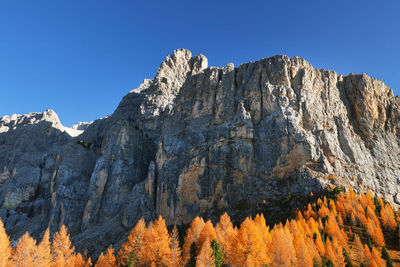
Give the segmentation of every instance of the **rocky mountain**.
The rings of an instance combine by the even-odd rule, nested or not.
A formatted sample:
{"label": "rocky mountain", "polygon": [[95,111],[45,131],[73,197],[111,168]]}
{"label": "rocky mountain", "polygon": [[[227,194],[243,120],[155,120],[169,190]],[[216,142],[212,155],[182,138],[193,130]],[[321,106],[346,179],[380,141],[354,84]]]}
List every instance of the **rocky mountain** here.
{"label": "rocky mountain", "polygon": [[144,82],[124,97],[113,114],[89,124],[79,124],[66,131],[53,111],[0,118],[0,214],[10,235],[15,239],[28,230],[35,236],[41,234],[48,226],[54,233],[62,223],[68,225],[76,248],[94,253],[112,243],[117,247],[139,218],[153,219],[159,214],[166,218],[167,224],[185,224],[198,215],[214,219],[224,211],[239,217],[267,210],[277,210],[284,199],[291,205],[311,192],[317,192],[333,184],[372,190],[399,204],[400,176],[399,141],[400,127],[399,100],[385,84],[364,74],[339,75],[332,71],[313,68],[308,62],[299,57],[275,56],[235,67],[231,62],[224,67],[208,67],[207,58],[202,55],[194,56],[187,50],[175,50],[160,66],[155,77]]}

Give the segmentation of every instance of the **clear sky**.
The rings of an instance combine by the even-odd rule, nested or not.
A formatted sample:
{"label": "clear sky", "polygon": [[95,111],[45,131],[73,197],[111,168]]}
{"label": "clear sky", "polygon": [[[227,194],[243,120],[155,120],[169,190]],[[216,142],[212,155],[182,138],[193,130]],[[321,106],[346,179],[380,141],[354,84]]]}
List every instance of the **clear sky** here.
{"label": "clear sky", "polygon": [[79,121],[90,121],[112,113],[124,95],[138,86],[144,78],[152,78],[162,60],[176,48],[187,48],[194,54],[202,53],[208,57],[210,66],[225,66],[229,61],[237,65],[277,54],[305,57],[314,67],[336,70],[340,74],[364,72],[382,80],[398,94],[400,89],[400,1],[368,1],[330,1],[326,0],[260,1],[187,1],[81,0],[0,0],[0,116],[54,109],[64,125],[69,126]]}

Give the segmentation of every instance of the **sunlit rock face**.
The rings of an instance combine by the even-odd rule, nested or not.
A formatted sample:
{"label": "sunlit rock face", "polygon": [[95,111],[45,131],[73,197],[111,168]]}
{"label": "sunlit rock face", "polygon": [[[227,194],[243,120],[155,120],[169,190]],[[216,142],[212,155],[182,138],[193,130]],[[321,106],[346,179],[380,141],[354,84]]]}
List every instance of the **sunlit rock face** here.
{"label": "sunlit rock face", "polygon": [[279,204],[290,195],[293,206],[297,199],[333,184],[372,190],[384,196],[390,201],[399,201],[400,153],[398,133],[400,128],[399,101],[385,84],[364,74],[343,76],[331,71],[315,69],[303,59],[298,57],[276,56],[236,67],[231,63],[223,67],[208,67],[207,58],[202,55],[194,56],[187,50],[176,50],[160,66],[155,77],[145,81],[136,89],[126,95],[112,115],[90,123],[80,123],[66,130],[61,124],[53,111],[0,118],[0,213],[10,234],[16,239],[28,229],[34,236],[40,234],[48,227],[55,232],[61,224],[66,224],[78,249],[96,252],[113,243],[117,248],[126,233],[142,217],[149,221],[159,215],[165,217],[168,224],[188,223],[198,214],[215,220],[224,210],[238,218],[271,209],[279,209]]}

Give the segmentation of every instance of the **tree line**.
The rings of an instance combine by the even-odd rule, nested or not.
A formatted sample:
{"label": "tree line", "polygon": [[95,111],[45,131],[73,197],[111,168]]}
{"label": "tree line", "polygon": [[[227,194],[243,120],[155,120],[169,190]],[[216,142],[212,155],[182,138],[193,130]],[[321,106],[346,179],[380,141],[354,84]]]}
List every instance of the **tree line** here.
{"label": "tree line", "polygon": [[373,197],[371,193],[356,193],[350,188],[347,193],[342,193],[329,197],[325,197],[307,205],[303,210],[298,210],[296,218],[274,225],[271,230],[262,214],[247,218],[236,228],[226,212],[215,225],[210,221],[197,217],[191,222],[183,240],[179,240],[179,234],[176,226],[169,232],[165,222],[161,216],[156,220],[147,224],[142,218],[132,230],[118,252],[110,246],[93,264],[91,258],[76,252],[70,241],[66,227],[62,226],[51,240],[48,230],[39,243],[26,232],[13,246],[5,231],[3,224],[0,220],[0,267],[11,266],[103,267],[126,266],[169,266],[173,267],[182,266],[214,267],[227,266],[344,266],[377,266],[381,267],[392,266],[392,262],[386,247],[386,239],[398,245],[400,214],[391,205],[379,197]]}

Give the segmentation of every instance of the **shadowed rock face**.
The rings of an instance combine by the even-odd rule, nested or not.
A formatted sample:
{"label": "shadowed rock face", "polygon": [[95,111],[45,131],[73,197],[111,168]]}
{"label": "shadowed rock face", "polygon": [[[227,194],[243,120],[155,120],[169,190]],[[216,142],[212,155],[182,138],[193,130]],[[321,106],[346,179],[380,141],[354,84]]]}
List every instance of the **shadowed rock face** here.
{"label": "shadowed rock face", "polygon": [[214,219],[225,210],[238,218],[268,209],[276,209],[289,194],[295,199],[333,184],[343,185],[372,190],[392,201],[398,199],[400,170],[399,165],[399,100],[385,84],[364,74],[343,76],[331,71],[315,69],[303,59],[297,57],[277,56],[234,67],[231,63],[222,68],[207,67],[207,59],[201,55],[193,57],[188,50],[177,50],[161,64],[155,78],[148,80],[125,96],[113,114],[90,124],[82,134],[74,138],[58,128],[54,121],[43,119],[26,124],[23,118],[10,126],[7,117],[0,119],[0,180],[0,213],[11,235],[17,239],[26,229],[38,236],[48,227],[55,232],[62,223],[68,225],[77,248],[95,252],[113,243],[117,248],[127,231],[142,217],[148,220],[162,214],[170,224],[188,223],[198,214]]}

